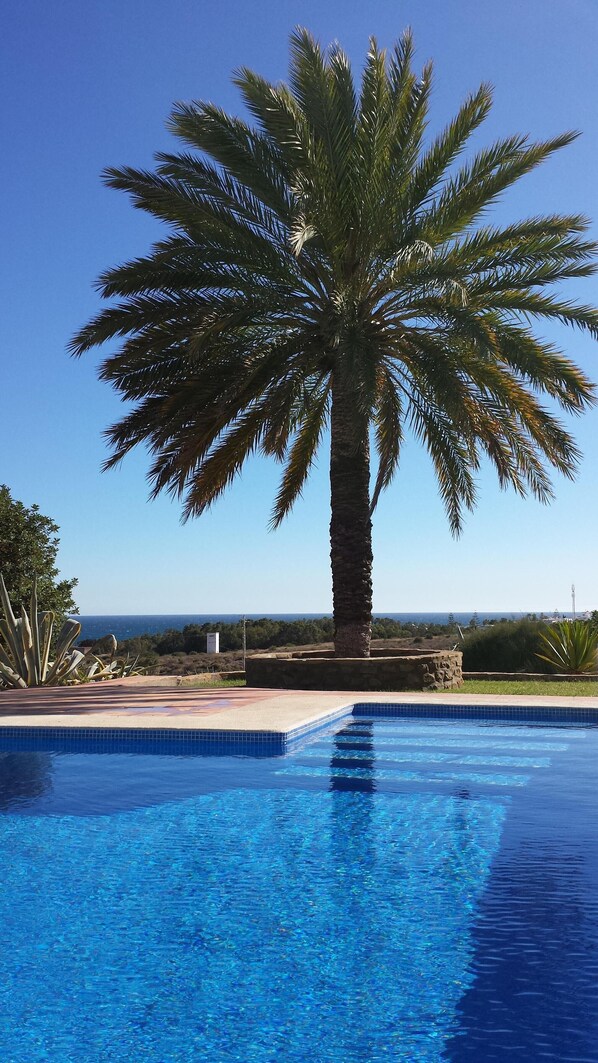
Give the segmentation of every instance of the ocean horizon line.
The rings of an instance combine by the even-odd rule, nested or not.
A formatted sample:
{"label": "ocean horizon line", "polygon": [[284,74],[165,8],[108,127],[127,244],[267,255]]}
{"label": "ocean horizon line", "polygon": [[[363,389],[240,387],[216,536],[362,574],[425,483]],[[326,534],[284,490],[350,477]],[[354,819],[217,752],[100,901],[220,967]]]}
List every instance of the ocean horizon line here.
{"label": "ocean horizon line", "polygon": [[[331,612],[292,612],[214,613],[184,613],[72,614],[82,625],[80,639],[85,640],[95,640],[111,633],[120,641],[144,635],[157,635],[169,630],[179,630],[190,624],[212,624],[238,623],[244,618],[248,620],[273,620],[290,622],[300,620],[313,620],[333,617]],[[550,617],[566,617],[572,615],[568,612],[531,610],[526,612],[517,610],[505,611],[461,610],[427,611],[406,611],[400,612],[375,610],[373,619],[390,619],[406,625],[413,624],[447,625],[450,616],[461,627],[468,626],[475,617],[480,622],[503,619],[514,620],[531,615]]]}
{"label": "ocean horizon line", "polygon": [[[82,612],[68,614],[74,617],[96,618],[109,617],[133,618],[150,617],[195,617],[199,616],[223,618],[229,616],[252,618],[279,618],[284,617],[301,618],[332,617],[332,610],[275,612],[268,610],[250,612],[235,611],[221,612],[210,611],[205,613],[108,613]],[[551,616],[556,613],[560,616],[570,615],[570,611],[557,609],[499,610],[487,610],[479,609],[400,610],[374,610],[372,616],[377,617],[414,616],[468,615],[489,616],[516,616],[541,615]]]}

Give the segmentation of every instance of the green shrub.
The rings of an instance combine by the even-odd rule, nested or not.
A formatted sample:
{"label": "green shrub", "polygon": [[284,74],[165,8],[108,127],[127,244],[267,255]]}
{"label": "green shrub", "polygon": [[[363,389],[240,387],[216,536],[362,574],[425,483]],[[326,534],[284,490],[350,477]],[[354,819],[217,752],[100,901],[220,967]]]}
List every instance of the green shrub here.
{"label": "green shrub", "polygon": [[547,662],[539,660],[536,654],[542,650],[541,634],[546,626],[540,622],[524,619],[523,620],[496,624],[468,632],[465,636],[463,646],[463,671],[519,672],[547,672],[551,670]]}

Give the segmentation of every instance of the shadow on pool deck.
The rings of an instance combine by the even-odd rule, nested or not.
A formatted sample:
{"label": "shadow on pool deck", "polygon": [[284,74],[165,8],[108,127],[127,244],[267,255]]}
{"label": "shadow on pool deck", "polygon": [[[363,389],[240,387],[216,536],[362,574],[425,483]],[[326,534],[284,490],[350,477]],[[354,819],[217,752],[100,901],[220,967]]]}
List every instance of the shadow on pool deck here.
{"label": "shadow on pool deck", "polygon": [[435,706],[449,704],[451,708],[489,706],[580,710],[586,708],[593,710],[598,721],[598,698],[503,695],[473,695],[439,692],[433,694],[413,693],[370,693],[343,691],[299,691],[258,688],[236,688],[204,689],[178,686],[176,678],[143,676],[73,687],[41,688],[0,691],[0,731],[10,728],[88,728],[204,730],[250,733],[272,732],[290,734],[300,729],[311,728],[349,710],[352,705],[380,702],[401,705]]}
{"label": "shadow on pool deck", "polygon": [[281,691],[247,688],[203,689],[179,687],[171,683],[150,681],[155,677],[136,677],[130,679],[91,683],[82,686],[0,690],[0,718],[36,714],[62,715],[109,714],[127,715],[159,713],[163,715],[176,715],[188,713],[204,715],[218,713],[277,696]]}

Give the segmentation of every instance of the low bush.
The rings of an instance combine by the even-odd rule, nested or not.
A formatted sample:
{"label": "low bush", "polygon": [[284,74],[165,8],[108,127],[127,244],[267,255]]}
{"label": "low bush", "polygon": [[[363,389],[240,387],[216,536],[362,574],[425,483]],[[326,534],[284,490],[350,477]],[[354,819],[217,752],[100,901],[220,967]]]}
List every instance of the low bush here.
{"label": "low bush", "polygon": [[528,619],[496,624],[477,629],[466,633],[463,644],[463,671],[522,672],[547,673],[552,670],[548,662],[542,661],[537,657],[538,652],[542,652],[541,633],[547,629],[545,623]]}

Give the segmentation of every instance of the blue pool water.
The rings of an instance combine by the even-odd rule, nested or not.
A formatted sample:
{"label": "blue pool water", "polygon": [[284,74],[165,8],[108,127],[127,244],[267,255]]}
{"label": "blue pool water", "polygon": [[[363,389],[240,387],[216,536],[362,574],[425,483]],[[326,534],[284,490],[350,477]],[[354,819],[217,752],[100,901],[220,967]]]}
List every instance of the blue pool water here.
{"label": "blue pool water", "polygon": [[2,739],[0,758],[0,1059],[9,1063],[236,1061],[240,1063],[347,1063],[534,1060],[598,1061],[598,729],[587,724],[562,724],[350,716],[283,755],[241,756],[213,747],[210,756],[137,741],[134,754],[88,743],[93,753],[69,750],[50,737]]}

